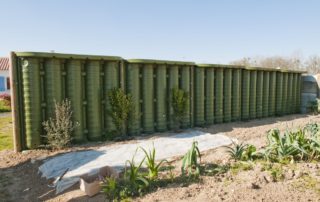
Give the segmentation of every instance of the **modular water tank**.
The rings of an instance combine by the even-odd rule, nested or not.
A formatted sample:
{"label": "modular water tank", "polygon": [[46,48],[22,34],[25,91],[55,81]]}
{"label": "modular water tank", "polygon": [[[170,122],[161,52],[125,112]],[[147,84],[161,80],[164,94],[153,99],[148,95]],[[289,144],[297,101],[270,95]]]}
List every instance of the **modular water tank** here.
{"label": "modular water tank", "polygon": [[302,75],[301,80],[302,78],[301,87],[301,111],[302,113],[306,113],[310,111],[309,108],[311,102],[317,100],[319,88],[316,77],[315,75]]}

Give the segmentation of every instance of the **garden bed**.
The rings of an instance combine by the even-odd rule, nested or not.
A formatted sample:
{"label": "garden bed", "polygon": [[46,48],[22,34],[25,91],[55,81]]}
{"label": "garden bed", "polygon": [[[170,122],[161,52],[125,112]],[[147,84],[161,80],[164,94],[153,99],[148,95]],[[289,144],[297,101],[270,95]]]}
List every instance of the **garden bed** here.
{"label": "garden bed", "polygon": [[[168,183],[154,190],[142,197],[135,198],[136,201],[262,201],[315,201],[320,198],[319,191],[320,182],[318,169],[320,164],[315,162],[309,163],[299,163],[284,165],[278,164],[266,165],[265,162],[256,162],[255,165],[238,163],[231,163],[230,169],[225,173],[212,176],[209,174],[201,176],[199,180],[195,182],[189,182],[179,179],[180,172],[181,160],[172,162],[175,167],[174,172],[176,179],[173,183]],[[54,201],[87,201],[88,197],[78,189],[78,184],[72,187],[59,195],[55,195],[53,189],[48,187],[49,181],[39,177],[38,168],[46,157],[69,151],[90,149],[100,147],[105,144],[101,143],[94,145],[87,145],[57,152],[52,152],[44,150],[38,150],[30,151],[19,154],[15,154],[9,151],[4,151],[0,152],[0,183],[7,185],[0,188],[1,198],[16,201],[22,200],[29,201],[43,200]],[[294,128],[301,127],[310,122],[320,122],[320,116],[293,115],[283,117],[262,119],[246,122],[221,124],[199,129],[200,130],[214,134],[222,132],[229,137],[255,145],[259,148],[266,144],[266,131],[274,128],[278,128],[283,131],[287,128]],[[205,152],[201,162],[212,168],[230,163],[228,156],[222,147],[217,150]],[[90,199],[90,201],[103,201],[104,195],[100,194]],[[160,177],[165,177],[166,171],[160,173]],[[272,175],[280,177],[274,179]]]}

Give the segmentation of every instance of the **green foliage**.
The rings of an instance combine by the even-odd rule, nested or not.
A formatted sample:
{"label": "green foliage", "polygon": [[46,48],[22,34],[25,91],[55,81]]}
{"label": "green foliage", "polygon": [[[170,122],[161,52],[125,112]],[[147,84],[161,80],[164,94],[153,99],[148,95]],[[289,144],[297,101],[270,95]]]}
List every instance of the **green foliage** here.
{"label": "green foliage", "polygon": [[13,149],[13,144],[12,127],[12,122],[11,115],[9,114],[6,116],[0,117],[0,151],[3,150],[9,150]]}
{"label": "green foliage", "polygon": [[[198,142],[194,141],[190,150],[186,153],[184,157],[183,157],[181,170],[183,175],[184,175],[187,173],[189,176],[190,178],[191,176],[198,177],[200,174],[200,169],[201,155],[198,146]],[[199,158],[199,163],[198,161]]]}
{"label": "green foliage", "polygon": [[252,162],[249,162],[240,161],[233,163],[230,167],[230,169],[232,173],[232,174],[236,175],[237,174],[241,171],[246,171],[251,170],[253,169],[253,165]]}
{"label": "green foliage", "polygon": [[0,100],[0,112],[10,112],[11,110],[11,106],[7,104],[5,100]]}
{"label": "green foliage", "polygon": [[315,99],[317,100],[309,101],[307,108],[309,111],[315,114],[318,114],[320,110],[320,101],[319,99]]}
{"label": "green foliage", "polygon": [[256,147],[253,145],[246,144],[242,143],[238,144],[234,142],[232,142],[232,146],[225,146],[226,150],[227,148],[227,153],[229,154],[231,158],[237,161],[241,161],[254,160],[257,156]]}
{"label": "green foliage", "polygon": [[154,146],[152,150],[148,152],[143,148],[141,146],[142,151],[145,153],[146,163],[148,170],[148,175],[149,179],[153,180],[157,178],[158,176],[158,174],[162,164],[167,161],[165,160],[160,161],[157,165],[155,158],[156,152]]}
{"label": "green foliage", "polygon": [[113,88],[108,94],[110,101],[111,111],[110,109],[109,113],[116,128],[116,132],[115,130],[116,135],[125,135],[125,130],[128,124],[128,119],[129,113],[133,112],[134,108],[132,97],[131,95],[126,95],[124,91],[122,89],[118,88]]}
{"label": "green foliage", "polygon": [[188,101],[189,97],[188,93],[181,89],[177,88],[173,88],[172,91],[172,96],[171,103],[173,110],[173,118],[175,122],[177,128],[180,128],[180,126],[182,123],[184,117],[188,112]]}
{"label": "green foliage", "polygon": [[72,118],[71,102],[70,101],[66,99],[58,103],[55,100],[55,112],[54,117],[49,119],[49,120],[42,123],[45,131],[46,131],[46,136],[44,136],[47,140],[49,146],[54,149],[60,149],[69,146],[72,140],[72,133],[74,130],[78,125],[78,123],[73,123]]}

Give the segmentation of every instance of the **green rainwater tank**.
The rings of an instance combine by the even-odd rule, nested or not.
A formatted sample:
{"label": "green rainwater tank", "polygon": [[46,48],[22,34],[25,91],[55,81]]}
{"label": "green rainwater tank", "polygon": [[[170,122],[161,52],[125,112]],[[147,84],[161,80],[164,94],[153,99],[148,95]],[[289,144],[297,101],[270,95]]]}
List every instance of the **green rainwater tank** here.
{"label": "green rainwater tank", "polygon": [[195,70],[195,74],[194,83],[195,81],[194,94],[195,99],[194,114],[195,118],[194,118],[196,127],[197,126],[203,126],[205,123],[204,103],[205,96],[204,81],[204,75],[205,69],[202,67],[196,67]]}
{"label": "green rainwater tank", "polygon": [[231,106],[232,112],[232,121],[237,121],[241,119],[241,70],[238,66],[237,68],[232,69],[232,108]]}
{"label": "green rainwater tank", "polygon": [[224,114],[223,117],[224,122],[230,122],[232,118],[231,119],[232,113],[232,108],[231,110],[232,102],[232,69],[230,68],[225,68],[224,71],[224,81],[223,98],[224,101],[223,106],[223,110]]}
{"label": "green rainwater tank", "polygon": [[214,123],[214,69],[209,67],[205,69],[205,74],[206,80],[205,78],[206,83],[205,94],[205,114],[206,124],[208,124],[209,125]]}
{"label": "green rainwater tank", "polygon": [[25,130],[25,143],[28,149],[33,149],[38,147],[41,143],[41,129],[42,125],[41,124],[41,98],[40,91],[41,93],[40,76],[40,67],[38,59],[28,58],[22,60],[22,71],[23,93],[23,97],[25,114],[24,118]]}
{"label": "green rainwater tank", "polygon": [[191,66],[189,65],[183,65],[181,68],[181,77],[180,81],[181,85],[181,89],[188,93],[189,98],[187,102],[187,106],[186,107],[188,110],[185,115],[182,121],[182,128],[186,128],[191,127],[190,112],[190,76]]}
{"label": "green rainwater tank", "polygon": [[292,73],[288,73],[288,99],[287,114],[291,114],[294,113],[293,107],[292,103],[293,105],[293,85],[292,87],[293,81],[293,75]]}
{"label": "green rainwater tank", "polygon": [[113,123],[112,118],[110,115],[111,108],[110,101],[108,94],[112,89],[119,88],[119,69],[118,62],[114,61],[109,61],[104,64],[104,88],[106,92],[104,93],[105,101],[104,109],[105,117],[105,121],[104,119],[106,131],[107,136],[111,135],[114,130],[116,130],[116,128],[114,124]]}
{"label": "green rainwater tank", "polygon": [[73,114],[73,121],[79,123],[78,127],[76,127],[73,133],[75,142],[82,142],[87,140],[87,139],[84,132],[83,113],[83,103],[82,88],[78,86],[82,86],[82,61],[80,60],[71,60],[66,63],[67,72],[67,96],[70,100]]}
{"label": "green rainwater tank", "polygon": [[146,133],[150,133],[154,132],[154,100],[153,95],[154,91],[153,78],[153,68],[152,64],[144,64],[142,68],[142,101],[142,121],[143,131]]}
{"label": "green rainwater tank", "polygon": [[253,70],[250,71],[250,90],[249,109],[249,113],[250,119],[253,119],[257,117],[256,110],[257,112],[257,101],[256,103],[257,97],[256,91],[257,89],[257,71],[253,69]]}
{"label": "green rainwater tank", "polygon": [[257,118],[261,118],[263,114],[263,84],[264,76],[264,72],[260,70],[258,70],[257,73],[257,80],[256,99],[256,114]]}
{"label": "green rainwater tank", "polygon": [[223,68],[215,68],[215,83],[214,87],[215,97],[215,105],[214,107],[215,113],[214,115],[215,123],[222,123],[223,121],[223,84],[224,84],[223,80],[224,80],[223,76],[224,76],[223,72]]}
{"label": "green rainwater tank", "polygon": [[288,73],[286,72],[282,72],[283,76],[283,84],[282,99],[282,115],[287,114],[288,102]]}
{"label": "green rainwater tank", "polygon": [[270,91],[269,89],[270,83],[269,85],[270,77],[270,72],[268,71],[264,71],[263,74],[263,92],[262,107],[263,105],[262,109],[262,113],[263,117],[268,117],[269,113],[269,100],[270,94],[269,96]]}
{"label": "green rainwater tank", "polygon": [[281,72],[277,72],[276,83],[276,111],[276,115],[282,115],[282,109],[283,105],[282,107],[283,99],[283,73]]}
{"label": "green rainwater tank", "polygon": [[155,70],[156,74],[156,81],[155,79],[156,85],[156,92],[155,90],[156,96],[156,120],[157,124],[156,126],[156,130],[160,132],[168,130],[167,129],[167,88],[166,65],[162,64],[160,66],[159,64]]}
{"label": "green rainwater tank", "polygon": [[241,119],[243,120],[247,120],[251,117],[249,115],[250,101],[250,70],[243,69],[242,72],[242,86],[241,93],[242,91],[241,100]]}
{"label": "green rainwater tank", "polygon": [[140,92],[140,71],[139,64],[133,63],[128,63],[127,66],[127,86],[126,84],[127,93],[131,95],[132,97],[133,102],[134,110],[129,116],[129,123],[128,130],[129,134],[133,135],[140,134],[141,132],[141,113]]}
{"label": "green rainwater tank", "polygon": [[275,71],[271,71],[269,74],[270,81],[269,82],[269,113],[268,111],[269,116],[274,116],[276,111],[276,96],[277,76],[277,72]]}
{"label": "green rainwater tank", "polygon": [[88,138],[90,141],[94,141],[101,140],[102,136],[101,117],[101,105],[100,92],[101,84],[100,86],[101,81],[100,70],[100,61],[95,60],[91,60],[87,62],[86,75],[86,89],[87,95],[86,93],[87,107],[87,120]]}
{"label": "green rainwater tank", "polygon": [[292,92],[293,90],[292,99],[292,113],[296,113],[297,99],[297,83],[298,75],[297,73],[293,73],[293,77],[292,90],[293,88]]}

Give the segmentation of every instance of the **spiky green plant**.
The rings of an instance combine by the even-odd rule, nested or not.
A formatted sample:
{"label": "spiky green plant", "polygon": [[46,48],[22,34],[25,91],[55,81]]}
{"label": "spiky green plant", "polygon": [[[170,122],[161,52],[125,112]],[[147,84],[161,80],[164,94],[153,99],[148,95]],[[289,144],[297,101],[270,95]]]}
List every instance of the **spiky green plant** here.
{"label": "spiky green plant", "polygon": [[246,149],[248,146],[248,145],[243,143],[243,142],[239,144],[238,144],[233,141],[232,142],[232,146],[223,146],[228,150],[226,151],[230,156],[231,158],[237,161],[238,160],[243,160]]}
{"label": "spiky green plant", "polygon": [[150,149],[148,153],[144,148],[140,147],[141,149],[145,154],[146,161],[146,165],[148,169],[148,175],[149,179],[153,180],[157,178],[158,176],[159,170],[164,162],[168,162],[166,160],[162,160],[158,163],[156,163],[156,158],[155,160],[156,152],[154,146],[151,151]]}
{"label": "spiky green plant", "polygon": [[125,170],[124,177],[126,181],[130,182],[131,187],[133,191],[133,194],[131,195],[135,195],[136,192],[139,193],[139,194],[147,189],[149,185],[149,181],[148,180],[143,173],[140,172],[143,162],[144,164],[145,157],[137,166],[135,163],[134,158],[135,154],[130,162],[130,160],[128,160],[126,161],[125,166]]}
{"label": "spiky green plant", "polygon": [[[186,173],[190,176],[194,176],[196,177],[200,175],[200,171],[201,155],[200,151],[198,147],[198,143],[197,141],[193,141],[191,149],[186,153],[184,157],[183,157],[181,170],[183,175],[187,174]],[[199,158],[199,162],[198,160]]]}

